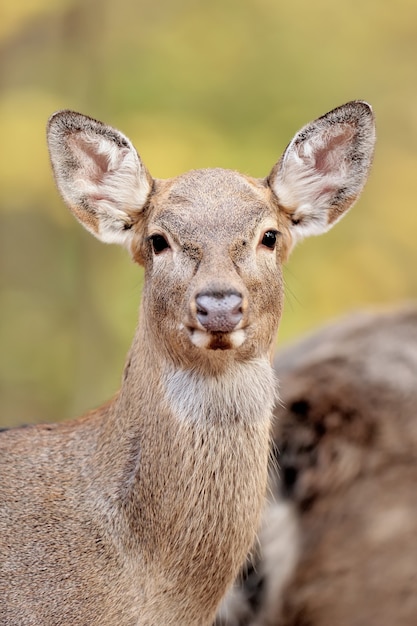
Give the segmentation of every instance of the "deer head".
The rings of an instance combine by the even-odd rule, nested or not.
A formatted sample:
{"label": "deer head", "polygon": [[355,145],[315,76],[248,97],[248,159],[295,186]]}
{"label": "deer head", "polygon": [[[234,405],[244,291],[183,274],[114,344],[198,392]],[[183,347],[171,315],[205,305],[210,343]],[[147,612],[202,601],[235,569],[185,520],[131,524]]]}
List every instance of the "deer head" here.
{"label": "deer head", "polygon": [[147,330],[168,358],[185,366],[206,367],[228,362],[231,356],[243,360],[258,357],[271,349],[282,309],[283,292],[281,267],[295,243],[306,236],[325,232],[346,213],[361,192],[371,163],[375,135],[372,111],[367,103],[356,101],[337,108],[301,129],[267,177],[255,179],[233,171],[218,169],[196,170],[168,180],[152,179],[129,139],[117,130],[78,113],[62,110],[51,117],[48,127],[48,140],[55,177],[62,196],[76,217],[87,229],[104,242],[119,243],[129,250],[134,260],[145,267],[145,286],[143,298]]}

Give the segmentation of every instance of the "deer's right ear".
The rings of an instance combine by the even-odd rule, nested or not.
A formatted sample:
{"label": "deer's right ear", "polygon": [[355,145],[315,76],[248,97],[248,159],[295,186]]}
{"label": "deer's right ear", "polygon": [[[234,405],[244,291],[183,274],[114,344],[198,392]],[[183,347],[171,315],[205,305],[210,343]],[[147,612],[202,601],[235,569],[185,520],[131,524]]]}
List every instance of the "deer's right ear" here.
{"label": "deer's right ear", "polygon": [[57,186],[64,200],[78,220],[92,233],[101,240],[108,243],[118,243],[129,247],[132,237],[132,227],[138,214],[143,208],[152,189],[152,180],[130,141],[119,131],[100,122],[81,114],[69,111],[59,111],[48,120],[47,135],[49,151]]}

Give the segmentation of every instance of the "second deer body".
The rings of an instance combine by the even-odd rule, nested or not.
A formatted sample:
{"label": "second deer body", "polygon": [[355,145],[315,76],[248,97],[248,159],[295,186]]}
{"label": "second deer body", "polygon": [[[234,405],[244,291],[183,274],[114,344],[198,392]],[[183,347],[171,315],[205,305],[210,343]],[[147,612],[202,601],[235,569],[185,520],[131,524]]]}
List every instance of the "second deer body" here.
{"label": "second deer body", "polygon": [[79,221],[101,240],[126,245],[135,261],[145,266],[145,281],[139,323],[127,361],[120,391],[110,403],[72,422],[11,430],[0,436],[0,623],[9,626],[64,626],[209,625],[220,601],[236,575],[255,537],[266,486],[270,426],[276,387],[270,361],[282,307],[283,293],[281,267],[294,243],[303,236],[327,230],[351,206],[363,187],[371,159],[374,140],[373,118],[369,105],[354,101],[327,114],[299,132],[267,179],[253,179],[228,170],[197,170],[167,181],[152,180],[129,140],[118,131],[80,114],[64,111],[52,117],[47,129],[51,158],[60,193]]}
{"label": "second deer body", "polygon": [[279,352],[275,361],[275,369],[281,382],[281,401],[275,409],[274,446],[279,475],[271,471],[270,503],[265,509],[256,549],[233,590],[226,598],[218,614],[217,626],[353,626],[393,626],[415,626],[417,602],[414,582],[417,577],[417,502],[415,486],[417,471],[417,426],[415,417],[417,397],[417,306],[413,304],[399,309],[356,313],[320,329]]}

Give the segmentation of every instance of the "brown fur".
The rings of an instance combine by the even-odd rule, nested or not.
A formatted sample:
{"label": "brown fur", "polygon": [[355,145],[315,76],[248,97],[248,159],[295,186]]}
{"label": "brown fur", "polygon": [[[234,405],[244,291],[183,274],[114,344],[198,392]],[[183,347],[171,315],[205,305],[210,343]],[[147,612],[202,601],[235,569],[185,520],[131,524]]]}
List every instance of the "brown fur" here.
{"label": "brown fur", "polygon": [[[284,351],[276,360],[276,369],[282,384],[281,402],[276,411],[277,419],[274,435],[281,478],[274,493],[278,503],[292,508],[299,535],[298,558],[289,580],[275,597],[268,593],[285,564],[274,558],[283,529],[279,522],[262,542],[256,568],[260,590],[253,609],[248,608],[244,619],[236,619],[230,614],[228,624],[250,624],[258,626],[368,626],[415,625],[417,610],[415,586],[417,579],[417,498],[415,492],[417,469],[417,424],[416,420],[417,388],[417,308],[409,307],[404,310],[379,314],[359,314],[321,331]],[[266,512],[264,524],[268,524],[274,504]]]}
{"label": "brown fur", "polygon": [[[129,140],[116,130],[77,113],[63,112],[54,115],[47,129],[53,169],[61,193],[79,221],[102,240],[123,243],[145,268],[145,280],[138,328],[126,363],[121,390],[110,403],[78,420],[51,426],[37,426],[3,433],[0,438],[0,623],[6,626],[66,626],[209,625],[213,619],[218,604],[240,567],[256,533],[266,486],[270,428],[275,391],[274,379],[269,360],[281,312],[283,295],[281,264],[289,245],[285,238],[292,228],[267,182],[220,169],[192,171],[170,181],[152,181]],[[233,332],[206,332],[197,315],[197,296],[206,290],[217,293],[232,290],[242,296],[241,319]],[[272,249],[262,243],[265,232],[272,230],[284,232]],[[153,248],[152,237],[163,236],[168,246],[160,253]],[[370,153],[359,176],[362,189],[370,161]],[[368,106],[369,134],[373,137],[372,115]],[[319,212],[331,210],[327,204]]]}

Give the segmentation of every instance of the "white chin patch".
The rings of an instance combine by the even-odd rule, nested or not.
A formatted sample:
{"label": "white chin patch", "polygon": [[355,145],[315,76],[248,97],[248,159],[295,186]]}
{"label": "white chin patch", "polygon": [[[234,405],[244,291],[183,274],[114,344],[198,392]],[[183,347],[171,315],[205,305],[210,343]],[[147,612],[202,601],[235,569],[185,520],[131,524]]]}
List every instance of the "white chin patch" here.
{"label": "white chin patch", "polygon": [[209,345],[211,338],[209,333],[205,331],[196,329],[192,331],[191,338],[192,343],[197,347],[202,348],[207,348]]}
{"label": "white chin patch", "polygon": [[233,348],[238,348],[244,343],[245,339],[245,332],[242,328],[238,330],[234,331],[230,334],[230,341],[231,343]]}
{"label": "white chin patch", "polygon": [[[191,333],[191,341],[196,347],[201,348],[207,349],[212,347],[213,339],[213,335],[206,331],[197,329],[193,329]],[[230,346],[230,349],[237,349],[244,343],[245,339],[245,332],[243,329],[239,329],[225,335]]]}

